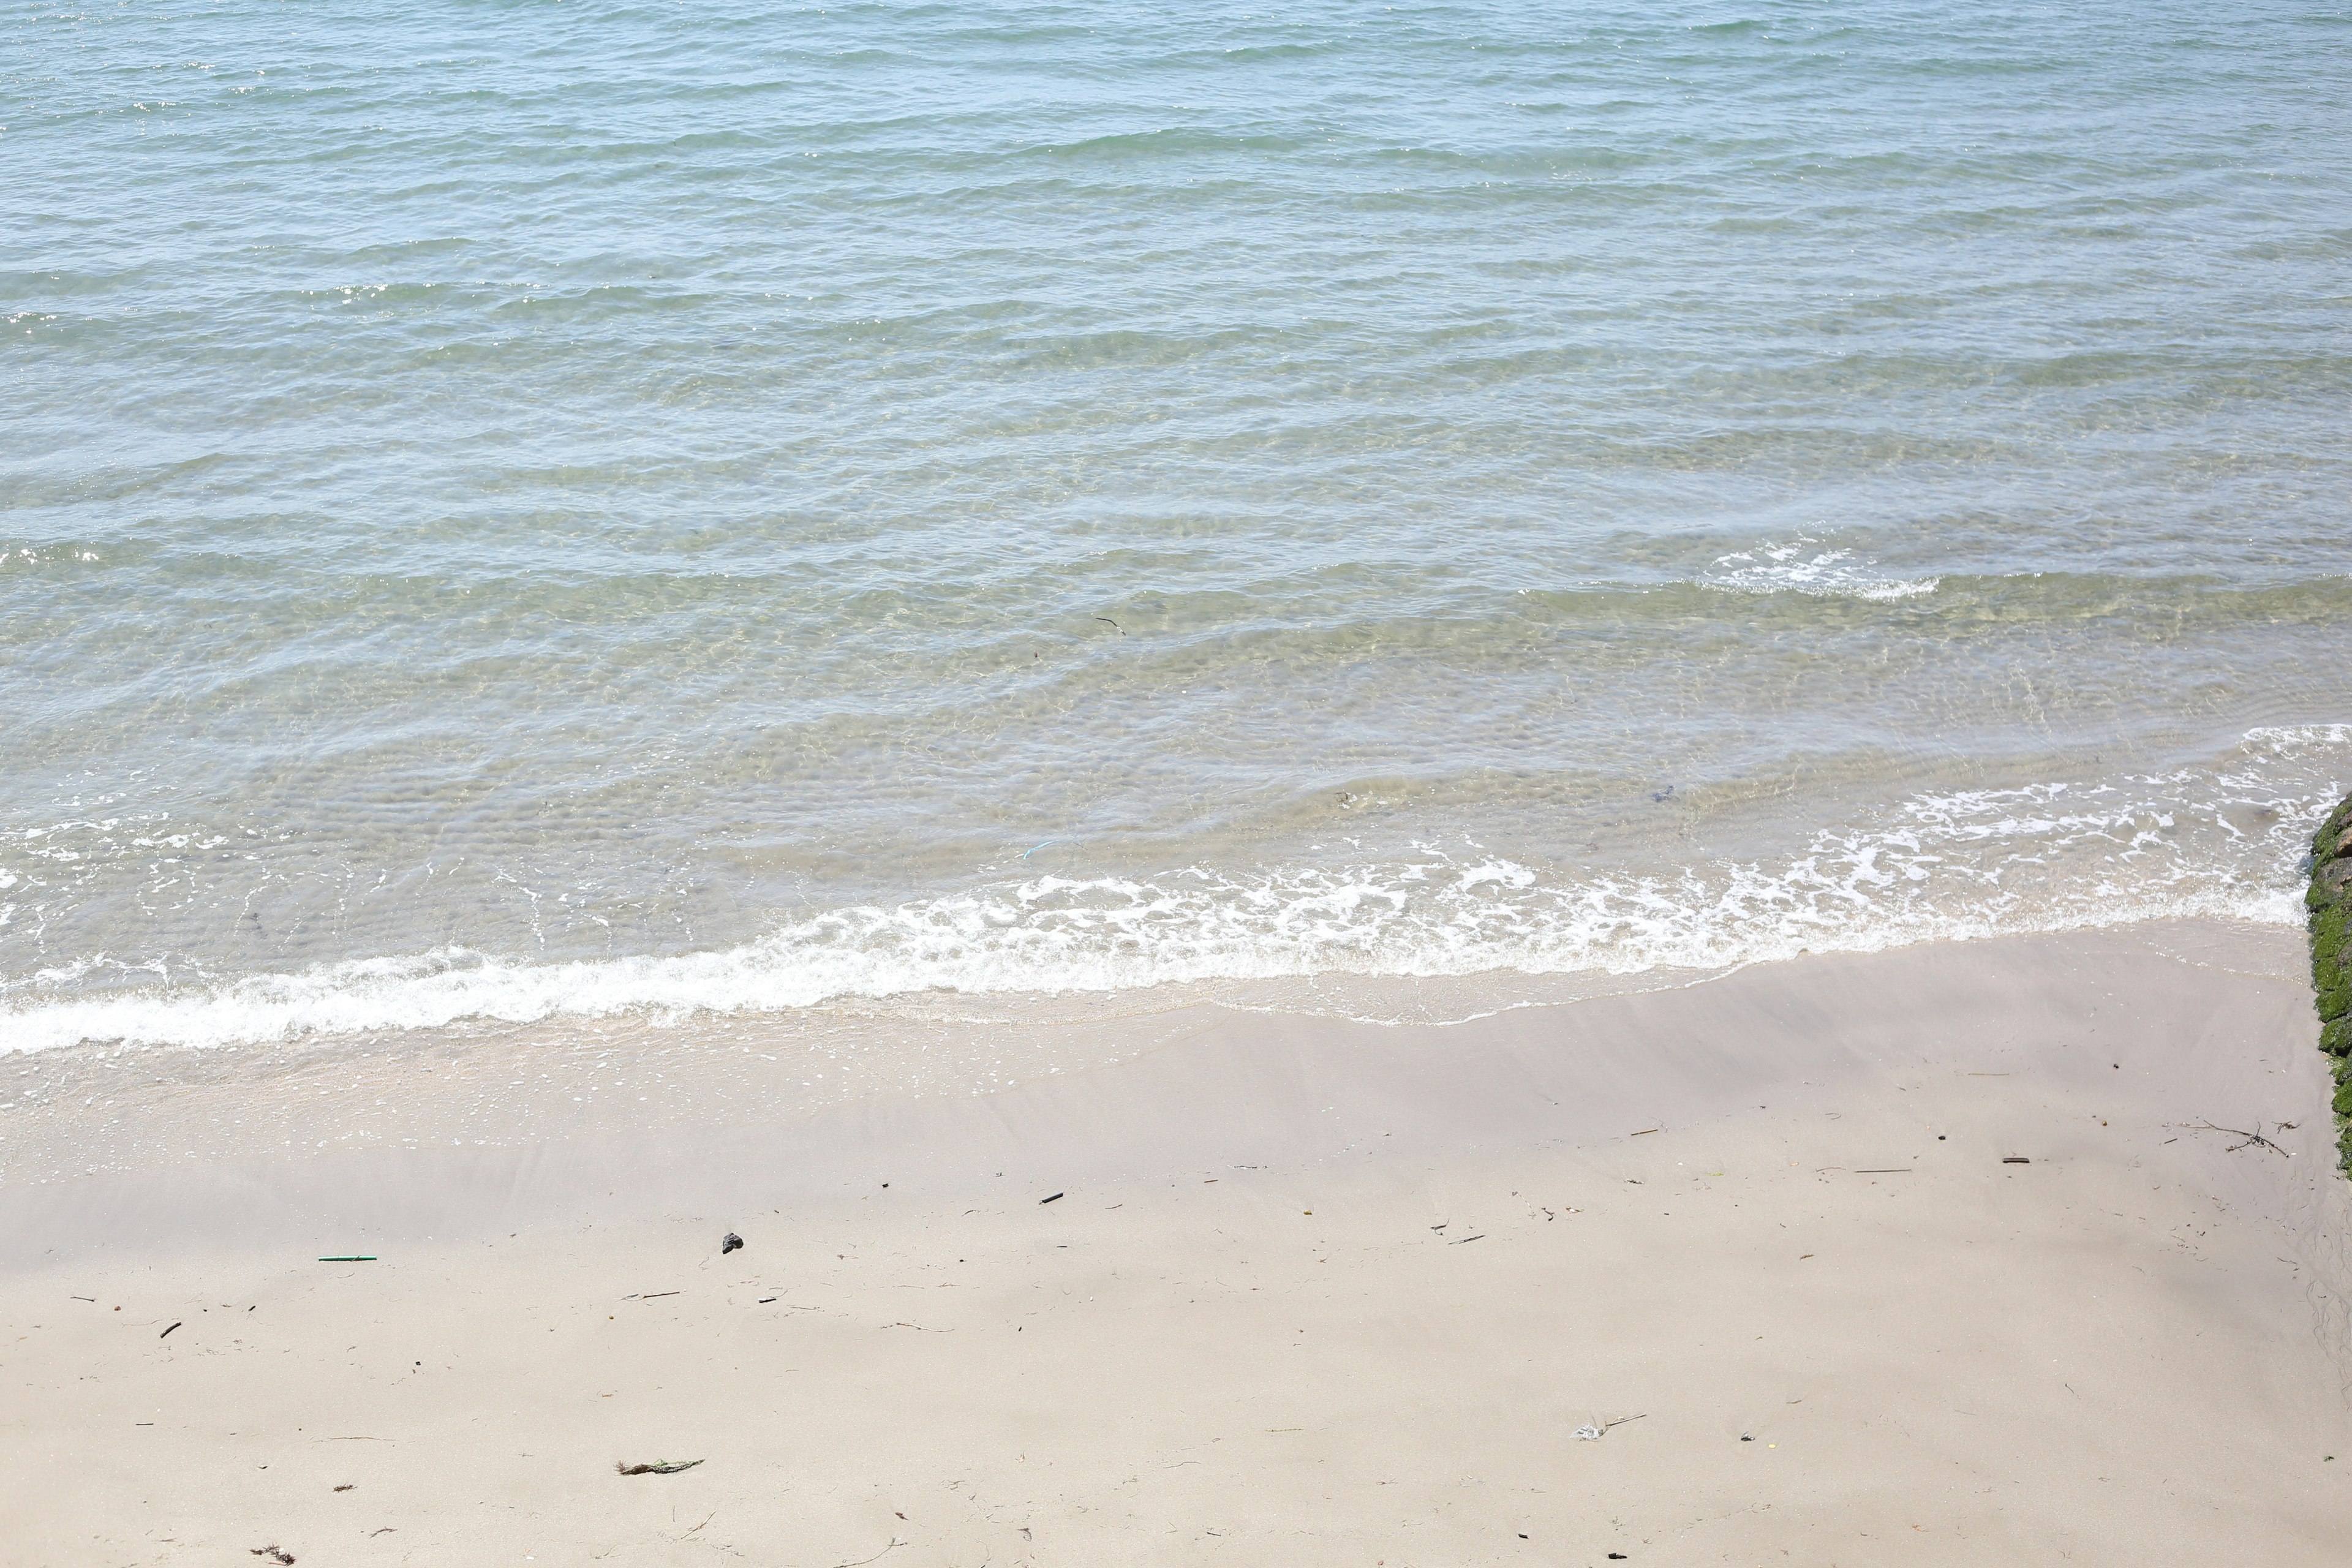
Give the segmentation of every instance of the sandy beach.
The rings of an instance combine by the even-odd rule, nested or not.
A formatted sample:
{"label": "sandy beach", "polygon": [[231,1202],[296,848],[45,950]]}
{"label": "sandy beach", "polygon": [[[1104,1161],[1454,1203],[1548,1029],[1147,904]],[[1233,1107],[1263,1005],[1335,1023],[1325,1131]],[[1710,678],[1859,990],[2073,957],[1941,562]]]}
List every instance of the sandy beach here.
{"label": "sandy beach", "polygon": [[[262,1154],[194,1089],[88,1116],[167,1152],[143,1168],[0,1188],[0,1556],[21,1565],[247,1563],[267,1547],[306,1563],[1333,1564],[2342,1563],[2352,1547],[2351,1190],[2330,1165],[2326,1079],[2294,929],[2175,924],[1795,960],[1687,988],[1401,1028],[1202,1007],[1153,1020],[1150,1049],[985,1095],[866,1096],[795,1115],[787,1101],[519,1143]],[[692,1469],[623,1477],[615,1465],[691,1460]],[[419,1115],[446,1088],[411,1071]]]}
{"label": "sandy beach", "polygon": [[0,1568],[2128,1568],[2352,1566],[2352,304],[2343,289],[2352,37],[2339,7],[1589,5],[309,5],[16,7],[7,16],[0,523]]}

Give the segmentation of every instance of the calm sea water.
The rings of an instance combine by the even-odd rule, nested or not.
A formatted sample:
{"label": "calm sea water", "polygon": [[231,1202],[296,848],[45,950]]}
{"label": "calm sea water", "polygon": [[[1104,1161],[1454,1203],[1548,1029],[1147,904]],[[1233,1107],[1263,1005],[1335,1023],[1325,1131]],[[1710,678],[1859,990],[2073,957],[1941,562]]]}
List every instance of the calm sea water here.
{"label": "calm sea water", "polygon": [[221,4],[16,7],[0,43],[0,1046],[260,1040],[506,1019],[808,1008],[856,998],[1116,988],[1307,974],[1589,976],[2183,912],[2293,919],[2297,838],[2352,769],[2352,16],[2322,4],[1017,5]]}

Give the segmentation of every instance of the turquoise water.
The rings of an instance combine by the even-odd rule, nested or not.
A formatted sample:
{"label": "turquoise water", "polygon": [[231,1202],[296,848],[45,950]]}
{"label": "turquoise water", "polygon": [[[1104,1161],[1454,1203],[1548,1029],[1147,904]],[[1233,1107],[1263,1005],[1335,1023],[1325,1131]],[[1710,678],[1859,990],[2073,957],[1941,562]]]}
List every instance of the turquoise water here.
{"label": "turquoise water", "polygon": [[1341,973],[1591,975],[2182,912],[2292,919],[2296,835],[2352,778],[2352,15],[2309,5],[1358,6],[274,5],[20,8],[0,25],[0,1045],[264,1040],[502,1019],[786,1010],[872,998]]}

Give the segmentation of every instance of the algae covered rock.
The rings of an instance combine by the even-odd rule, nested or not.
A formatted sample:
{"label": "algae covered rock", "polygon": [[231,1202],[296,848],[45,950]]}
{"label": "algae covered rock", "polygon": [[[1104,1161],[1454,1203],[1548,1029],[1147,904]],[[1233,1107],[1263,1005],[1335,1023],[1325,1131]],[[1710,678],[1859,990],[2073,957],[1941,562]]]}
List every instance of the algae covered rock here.
{"label": "algae covered rock", "polygon": [[2352,1017],[2345,1017],[2327,1022],[2323,1028],[2320,1042],[2321,1050],[2330,1056],[2339,1058],[2352,1057]]}
{"label": "algae covered rock", "polygon": [[2308,910],[2315,1003],[2322,1022],[2321,1048],[2336,1059],[2333,1069],[2337,1086],[2332,1105],[2339,1121],[2339,1149],[2347,1173],[2352,1173],[2352,796],[2337,805],[2314,836],[2312,878],[2305,900]]}

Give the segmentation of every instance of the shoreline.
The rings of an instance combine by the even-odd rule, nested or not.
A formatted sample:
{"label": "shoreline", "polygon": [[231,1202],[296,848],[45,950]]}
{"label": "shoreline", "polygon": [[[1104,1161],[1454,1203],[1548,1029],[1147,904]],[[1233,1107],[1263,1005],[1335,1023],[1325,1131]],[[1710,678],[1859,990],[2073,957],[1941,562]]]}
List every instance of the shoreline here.
{"label": "shoreline", "polygon": [[1513,1017],[1609,1017],[1608,1007],[1784,973],[1835,973],[1839,963],[1940,951],[2006,951],[2005,944],[2107,942],[2293,983],[2310,968],[2279,924],[2173,915],[2161,920],[1832,950],[1705,969],[1662,969],[1606,977],[1496,974],[1413,979],[1343,973],[1243,987],[1176,983],[1118,993],[955,994],[927,1010],[812,1008],[656,1022],[640,1016],[407,1030],[211,1047],[91,1042],[1,1058],[0,1186],[61,1184],[154,1169],[249,1163],[258,1169],[324,1154],[530,1148],[603,1141],[634,1145],[730,1129],[821,1122],[850,1105],[1000,1094],[1042,1079],[1118,1066],[1208,1031],[1253,1030],[1277,1037],[1409,1038],[1440,1060],[1454,1042],[1520,1030]]}
{"label": "shoreline", "polygon": [[[1331,1562],[1838,1561],[2179,1561],[2194,1550],[2281,1564],[2340,1559],[2352,1519],[2352,1189],[2337,1174],[2300,931],[2177,923],[1791,960],[1679,989],[1505,1012],[1465,1024],[1377,1026],[1206,1009],[1101,1023],[1104,1058],[987,1094],[881,1095],[779,1116],[719,1051],[665,1058],[684,1086],[642,1122],[583,1116],[572,1137],[269,1156],[264,1130],[210,1103],[152,1129],[172,1159],[92,1178],[0,1185],[0,1307],[13,1353],[0,1529],[31,1562],[178,1562],[264,1544],[340,1561],[698,1561],[731,1551],[774,1563]],[[464,1078],[404,1090],[464,1112],[489,1086]],[[690,1473],[623,1479],[614,1462],[698,1458]],[[2194,1128],[2256,1120],[2284,1153]],[[1573,1428],[1641,1415],[1588,1443]]]}

